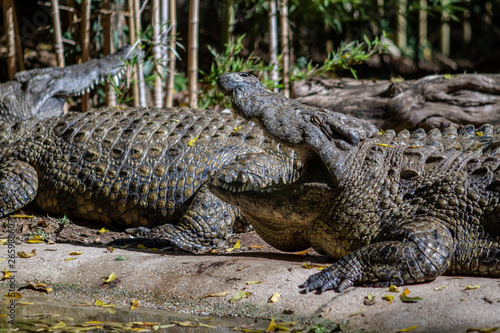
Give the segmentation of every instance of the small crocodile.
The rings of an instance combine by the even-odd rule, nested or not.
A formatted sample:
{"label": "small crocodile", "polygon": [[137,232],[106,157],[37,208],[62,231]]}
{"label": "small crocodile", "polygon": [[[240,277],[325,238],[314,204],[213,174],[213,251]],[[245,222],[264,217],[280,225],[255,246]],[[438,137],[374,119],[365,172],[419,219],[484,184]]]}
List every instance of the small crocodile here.
{"label": "small crocodile", "polygon": [[453,126],[441,132],[435,128],[427,132],[420,129],[413,132],[388,130],[383,133],[367,122],[331,111],[305,105],[268,90],[257,78],[247,73],[225,73],[218,78],[218,88],[231,98],[235,113],[259,125],[269,137],[294,149],[298,154],[303,164],[300,177],[292,182],[276,186],[272,191],[263,193],[257,189],[242,191],[245,182],[237,181],[223,169],[218,172],[210,188],[214,194],[225,201],[238,207],[260,236],[271,245],[284,251],[297,251],[311,247],[337,260],[333,265],[310,277],[301,287],[304,293],[315,290],[319,293],[331,289],[341,291],[353,285],[380,286],[408,284],[429,281],[443,274],[500,277],[500,126],[485,125],[478,128],[468,125],[458,131]]}
{"label": "small crocodile", "polygon": [[[65,214],[79,219],[102,222],[117,228],[139,227],[139,235],[146,234],[147,238],[138,241],[148,246],[173,246],[184,250],[196,252],[208,251],[224,244],[225,239],[230,233],[234,222],[242,219],[238,210],[233,206],[224,203],[209,192],[205,183],[210,172],[236,164],[246,173],[251,173],[255,186],[285,182],[293,179],[297,162],[293,151],[284,149],[265,137],[257,126],[227,114],[183,108],[173,109],[121,108],[90,111],[86,113],[69,113],[61,117],[40,120],[35,118],[21,122],[0,123],[0,217],[10,214],[32,202],[44,212],[61,216]],[[233,170],[235,179],[242,175]],[[153,243],[147,243],[148,239],[158,240]]]}
{"label": "small crocodile", "polygon": [[12,81],[0,84],[0,121],[12,121],[25,120],[34,116],[40,118],[48,118],[62,115],[64,102],[69,96],[78,96],[85,92],[89,92],[97,84],[111,77],[120,77],[125,70],[124,62],[131,59],[135,56],[140,60],[144,53],[140,50],[133,50],[131,46],[125,46],[116,52],[101,59],[93,59],[81,64],[68,66],[63,68],[55,67],[29,70],[16,73]]}

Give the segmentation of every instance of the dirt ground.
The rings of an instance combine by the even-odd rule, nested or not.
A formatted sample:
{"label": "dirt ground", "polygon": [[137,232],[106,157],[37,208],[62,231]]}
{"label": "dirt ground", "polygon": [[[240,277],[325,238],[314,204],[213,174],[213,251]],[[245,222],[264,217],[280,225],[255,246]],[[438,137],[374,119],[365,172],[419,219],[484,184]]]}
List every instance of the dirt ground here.
{"label": "dirt ground", "polygon": [[[6,238],[9,221],[15,222],[18,241],[14,250],[30,253],[35,250],[36,256],[29,258],[16,258],[14,268],[9,267],[8,261],[0,262],[0,270],[8,269],[15,272],[15,279],[22,295],[44,302],[50,299],[68,299],[92,303],[97,300],[112,302],[118,307],[129,308],[131,300],[139,300],[141,308],[162,309],[181,313],[216,316],[235,316],[286,321],[296,320],[301,330],[321,323],[327,327],[350,331],[361,329],[365,331],[386,332],[410,331],[415,332],[493,332],[500,324],[500,280],[491,278],[453,277],[443,276],[430,283],[408,286],[408,297],[421,297],[405,303],[401,298],[404,286],[393,292],[385,288],[351,288],[341,293],[329,291],[319,295],[314,293],[300,294],[298,286],[330,260],[312,251],[292,254],[280,252],[267,245],[255,233],[235,234],[229,240],[227,246],[208,254],[198,255],[174,251],[166,252],[144,249],[108,249],[102,244],[125,234],[115,230],[100,233],[101,226],[84,225],[71,221],[61,224],[61,220],[49,217],[36,216],[32,218],[7,217],[1,220],[0,238]],[[54,290],[50,293],[24,288],[28,282],[49,283]],[[7,246],[2,244],[0,258],[7,258]],[[117,278],[108,284],[103,281],[113,272]],[[3,294],[8,290],[8,281],[0,283]],[[30,244],[27,239],[42,238],[43,242]],[[230,302],[238,293],[247,297]],[[280,294],[274,302],[268,302],[275,293]],[[32,212],[21,212],[16,215],[28,215]]]}

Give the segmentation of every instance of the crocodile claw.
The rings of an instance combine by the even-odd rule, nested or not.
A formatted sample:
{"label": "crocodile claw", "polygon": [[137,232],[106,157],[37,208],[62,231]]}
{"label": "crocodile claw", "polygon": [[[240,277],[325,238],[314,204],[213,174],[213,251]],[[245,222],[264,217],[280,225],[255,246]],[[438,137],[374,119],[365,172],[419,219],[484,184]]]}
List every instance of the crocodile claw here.
{"label": "crocodile claw", "polygon": [[306,282],[299,286],[299,288],[303,288],[300,293],[307,293],[316,290],[316,294],[320,294],[327,290],[334,290],[340,292],[349,287],[354,286],[355,276],[350,276],[349,272],[344,272],[342,268],[334,265],[325,269],[318,273],[311,275]]}

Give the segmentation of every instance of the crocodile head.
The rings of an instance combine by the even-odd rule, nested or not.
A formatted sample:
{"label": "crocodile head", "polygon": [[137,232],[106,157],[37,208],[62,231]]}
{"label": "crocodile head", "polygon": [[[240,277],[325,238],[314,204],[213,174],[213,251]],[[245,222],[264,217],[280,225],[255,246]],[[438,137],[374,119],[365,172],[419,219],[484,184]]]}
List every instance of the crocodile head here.
{"label": "crocodile head", "polygon": [[247,73],[225,73],[218,78],[218,88],[226,95],[231,97],[234,113],[259,125],[266,135],[296,151],[302,162],[298,177],[288,182],[278,180],[278,183],[245,185],[245,175],[239,179],[222,169],[212,181],[211,191],[223,200],[238,206],[254,226],[259,234],[270,244],[280,249],[289,250],[291,248],[277,243],[289,244],[294,242],[291,235],[288,241],[275,240],[265,234],[294,233],[295,239],[300,239],[301,228],[325,213],[324,209],[330,209],[323,202],[333,202],[339,191],[343,180],[345,165],[349,159],[355,158],[356,148],[360,142],[370,137],[377,135],[378,131],[376,127],[367,122],[335,112],[305,105],[268,90],[255,76]]}
{"label": "crocodile head", "polygon": [[130,46],[125,46],[116,52],[101,59],[93,59],[81,64],[68,66],[63,68],[55,67],[29,70],[17,73],[11,81],[0,85],[0,117],[4,120],[22,120],[34,116],[40,118],[45,118],[62,115],[63,106],[66,99],[71,96],[78,96],[93,89],[95,85],[103,82],[109,78],[118,79],[125,71],[124,63],[135,56],[141,60],[144,53],[140,50],[135,50]]}

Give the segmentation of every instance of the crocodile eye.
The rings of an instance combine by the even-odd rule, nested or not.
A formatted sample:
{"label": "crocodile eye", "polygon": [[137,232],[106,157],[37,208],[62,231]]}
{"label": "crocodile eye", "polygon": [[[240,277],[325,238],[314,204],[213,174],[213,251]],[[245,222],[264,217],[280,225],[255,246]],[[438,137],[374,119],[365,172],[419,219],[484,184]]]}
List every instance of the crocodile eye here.
{"label": "crocodile eye", "polygon": [[251,75],[248,73],[240,73],[240,76],[244,77],[248,77]]}

